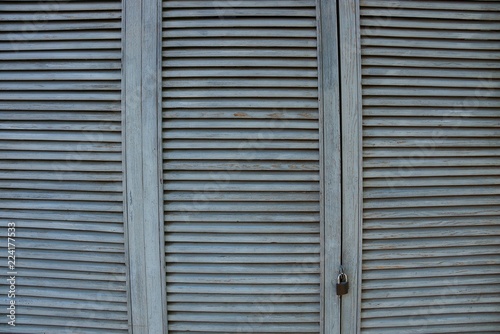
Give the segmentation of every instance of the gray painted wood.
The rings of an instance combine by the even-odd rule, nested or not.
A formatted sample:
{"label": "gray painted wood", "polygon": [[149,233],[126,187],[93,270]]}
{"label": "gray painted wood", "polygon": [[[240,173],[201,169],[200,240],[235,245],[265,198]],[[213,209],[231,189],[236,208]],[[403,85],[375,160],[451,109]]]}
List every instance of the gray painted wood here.
{"label": "gray painted wood", "polygon": [[[317,1],[253,1],[235,2],[163,1],[163,84],[163,154],[167,306],[170,332],[265,332],[322,333],[322,243],[323,231],[320,175],[323,171],[321,118],[318,82],[322,80],[318,70]],[[326,97],[333,91],[337,78],[328,72]],[[341,126],[331,119],[329,129]],[[328,117],[337,115],[327,106]],[[330,168],[336,168],[329,159]]]}
{"label": "gray painted wood", "polygon": [[125,1],[124,75],[125,117],[125,147],[127,230],[128,242],[131,333],[161,333],[166,331],[165,306],[165,273],[163,255],[163,226],[160,214],[161,207],[160,202],[161,181],[160,172],[160,112],[158,108],[160,50],[159,49],[159,4],[153,0]]}
{"label": "gray painted wood", "polygon": [[360,327],[361,292],[362,288],[361,282],[362,230],[362,210],[363,206],[362,193],[362,121],[361,98],[361,83],[360,68],[361,62],[359,12],[359,1],[339,1],[339,35],[341,92],[342,150],[342,263],[348,275],[351,289],[348,294],[342,297],[341,314],[341,333],[359,333]]}
{"label": "gray painted wood", "polygon": [[500,18],[498,2],[390,1],[361,0],[361,33],[363,116],[363,233],[361,315],[361,333],[439,333],[460,332],[493,333],[500,328],[500,303],[498,194],[500,190],[497,176],[500,159],[498,132],[500,85],[497,79],[500,68],[497,31]]}
{"label": "gray painted wood", "polygon": [[319,1],[319,33],[320,39],[318,60],[320,64],[320,99],[321,103],[320,122],[324,126],[320,128],[321,166],[321,190],[323,194],[322,203],[322,238],[323,242],[322,265],[323,270],[322,305],[323,333],[327,334],[340,333],[341,328],[340,319],[340,299],[336,294],[336,281],[341,261],[342,196],[341,191],[341,155],[340,80],[337,17],[338,19],[337,1]]}
{"label": "gray painted wood", "polygon": [[18,1],[0,4],[2,64],[0,68],[0,189],[0,214],[2,262],[0,268],[2,273],[0,306],[5,309],[8,302],[5,277],[7,273],[6,228],[10,222],[16,222],[16,302],[17,316],[16,327],[7,326],[5,317],[0,326],[0,333],[128,333],[128,319],[125,242],[123,215],[121,93],[121,2],[112,0],[104,2],[71,2],[48,1],[41,3]]}

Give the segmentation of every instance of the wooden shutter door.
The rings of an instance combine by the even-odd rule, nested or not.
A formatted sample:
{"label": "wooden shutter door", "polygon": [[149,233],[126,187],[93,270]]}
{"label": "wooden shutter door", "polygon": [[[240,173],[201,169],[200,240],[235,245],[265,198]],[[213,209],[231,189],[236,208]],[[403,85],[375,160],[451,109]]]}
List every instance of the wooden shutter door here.
{"label": "wooden shutter door", "polygon": [[[323,324],[321,228],[321,147],[323,140],[321,109],[318,97],[318,34],[316,1],[173,1],[163,1],[162,63],[163,75],[162,84],[164,208],[168,329],[173,333],[193,332],[235,333],[239,332],[278,333],[319,333]],[[328,80],[328,114],[336,102],[333,80]],[[331,116],[328,138],[334,138],[335,119]],[[330,48],[325,51],[329,55],[328,66],[335,61]],[[328,242],[338,244],[335,234]],[[339,208],[329,205],[328,213]],[[326,36],[336,35],[332,29]]]}
{"label": "wooden shutter door", "polygon": [[364,180],[363,258],[361,333],[497,333],[500,329],[500,268],[499,223],[500,111],[500,3],[495,1],[388,1],[362,0],[361,5],[361,26]]}
{"label": "wooden shutter door", "polygon": [[[0,333],[128,333],[128,325],[122,194],[121,105],[121,1],[105,1],[5,1],[0,4],[0,130],[0,207],[1,239],[1,316]],[[10,271],[16,271],[16,327],[8,326],[5,311],[9,302],[5,275]],[[16,224],[16,269],[7,269],[7,225],[12,222]]]}

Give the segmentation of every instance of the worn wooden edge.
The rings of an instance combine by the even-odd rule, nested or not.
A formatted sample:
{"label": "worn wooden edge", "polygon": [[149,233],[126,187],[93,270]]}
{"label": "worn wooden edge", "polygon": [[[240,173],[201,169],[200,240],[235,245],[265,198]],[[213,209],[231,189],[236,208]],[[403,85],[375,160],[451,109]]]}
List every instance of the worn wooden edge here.
{"label": "worn wooden edge", "polygon": [[[325,230],[324,217],[324,191],[323,187],[324,181],[324,171],[323,164],[324,160],[323,137],[323,107],[319,102],[319,113],[318,117],[319,125],[319,168],[320,190],[320,271],[321,275],[320,280],[320,334],[324,334],[325,314],[325,277],[324,273],[325,253],[325,241],[324,234]],[[322,63],[321,58],[320,35],[321,37],[320,20],[321,16],[320,7],[320,0],[316,0],[316,8],[317,46],[318,79],[318,98],[320,103],[322,98],[322,83],[321,75],[322,71],[321,66]]]}
{"label": "worn wooden edge", "polygon": [[125,56],[127,48],[126,43],[126,9],[125,0],[121,2],[122,17],[121,22],[121,42],[122,46],[121,53],[121,68],[122,72],[121,79],[121,121],[122,129],[121,133],[122,157],[122,181],[123,203],[124,242],[125,264],[127,269],[125,274],[126,278],[127,308],[128,328],[128,332],[132,333],[131,291],[130,276],[130,261],[128,223],[127,186],[127,168],[126,149],[127,145],[126,140],[126,131],[125,126],[127,122],[126,113],[126,105],[125,101],[126,95],[126,83],[125,68],[124,64],[125,60]]}
{"label": "worn wooden edge", "polygon": [[168,333],[167,291],[166,282],[166,265],[165,242],[164,209],[163,164],[163,125],[162,92],[163,88],[162,63],[162,43],[163,39],[162,28],[162,20],[163,2],[159,0],[155,0],[156,7],[156,28],[157,32],[155,49],[156,55],[156,90],[157,94],[156,105],[157,128],[156,132],[157,148],[158,155],[157,156],[158,182],[159,187],[157,191],[159,204],[157,208],[158,212],[158,236],[160,265],[161,295],[162,299],[161,303],[162,311],[161,322],[162,320],[162,333]]}
{"label": "worn wooden edge", "polygon": [[160,33],[160,3],[156,0],[124,0],[123,39],[123,81],[122,85],[124,175],[126,229],[128,270],[129,304],[129,327],[131,333],[166,333],[165,315],[166,311],[165,277],[163,255],[163,232],[160,196],[161,186],[161,150],[159,129],[161,125],[161,113],[158,102],[159,95]]}
{"label": "worn wooden edge", "polygon": [[361,64],[359,16],[359,0],[339,1],[339,30],[341,86],[342,152],[342,257],[343,265],[349,277],[350,287],[349,293],[342,297],[341,314],[341,333],[360,333],[361,265],[362,199],[362,117],[360,64]]}
{"label": "worn wooden edge", "polygon": [[161,13],[160,0],[143,0],[142,69],[142,111],[143,141],[144,199],[145,257],[148,310],[148,333],[166,333],[164,322],[166,310],[166,294],[164,263],[162,253],[164,253],[162,217],[164,213],[160,212],[163,205],[161,194],[162,188],[160,184],[162,170],[161,165],[161,146],[159,141],[161,137],[159,130],[161,123],[161,111],[158,101],[160,93],[159,79],[161,72],[158,67],[160,63],[161,35]]}
{"label": "worn wooden edge", "polygon": [[142,201],[137,199],[142,198],[142,169],[141,142],[142,129],[136,124],[140,124],[141,108],[141,97],[140,93],[141,77],[140,73],[141,63],[141,43],[137,43],[141,38],[142,1],[124,0],[123,27],[123,55],[122,64],[123,86],[123,107],[124,121],[123,125],[124,159],[125,166],[124,182],[126,190],[124,194],[126,225],[128,264],[129,307],[130,320],[129,327],[131,333],[146,332],[147,309],[140,306],[147,303],[143,299],[146,295],[145,285],[136,283],[142,280],[146,268],[143,259],[144,239],[142,219]]}
{"label": "worn wooden edge", "polygon": [[323,264],[322,268],[323,278],[322,300],[324,304],[322,308],[324,320],[323,329],[324,334],[340,333],[340,300],[336,295],[334,282],[336,278],[340,264],[341,248],[341,200],[340,121],[340,107],[338,41],[337,12],[337,1],[319,0],[318,4],[319,10],[319,32],[318,36],[319,44],[319,83],[320,115],[320,146],[322,150],[321,172],[323,200],[322,207],[322,222]]}

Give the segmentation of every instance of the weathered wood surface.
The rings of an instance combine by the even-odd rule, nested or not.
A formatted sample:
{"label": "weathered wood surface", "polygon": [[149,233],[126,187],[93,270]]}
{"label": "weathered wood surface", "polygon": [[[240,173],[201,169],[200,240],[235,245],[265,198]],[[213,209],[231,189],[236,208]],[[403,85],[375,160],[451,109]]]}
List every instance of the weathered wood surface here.
{"label": "weathered wood surface", "polygon": [[389,1],[361,0],[361,37],[363,112],[363,156],[364,196],[362,301],[361,306],[361,333],[437,333],[460,332],[491,333],[500,329],[500,259],[499,188],[500,144],[499,136],[500,114],[498,108],[500,99],[500,38],[498,34],[500,18],[499,2],[453,1]]}
{"label": "weathered wood surface", "polygon": [[[322,75],[318,71],[318,42],[330,45],[324,60],[336,54],[334,41],[327,41],[334,33],[326,33],[324,43],[317,38],[316,1],[253,1],[235,2],[163,1],[162,59],[163,157],[167,302],[169,330],[173,332],[322,332],[323,297],[321,237],[326,237],[323,230],[320,175],[323,171],[322,145],[326,146],[320,130],[324,113],[329,119],[328,131],[337,129],[332,135],[338,141],[338,109],[332,110],[328,103],[320,100]],[[327,100],[332,93],[338,95],[335,74],[327,71]],[[338,150],[328,157],[329,171],[339,167]],[[340,203],[340,197],[331,194],[329,203]],[[340,210],[329,208],[331,215],[340,215]],[[341,235],[329,235],[333,239]]]}
{"label": "weathered wood surface", "polygon": [[158,2],[151,0],[131,1],[125,0],[124,39],[124,118],[125,132],[124,143],[125,149],[126,195],[127,224],[129,267],[129,277],[131,325],[131,333],[161,333],[166,332],[165,274],[163,254],[163,229],[160,196],[162,190],[160,169],[161,165],[160,151],[161,147],[159,98],[160,48],[160,10]]}
{"label": "weathered wood surface", "polygon": [[348,294],[342,297],[341,308],[341,333],[359,333],[360,323],[361,295],[362,287],[361,283],[362,221],[362,140],[361,79],[360,67],[361,63],[359,14],[359,1],[339,1],[339,58],[341,110],[342,162],[342,263],[349,278],[350,290]]}
{"label": "weathered wood surface", "polygon": [[121,2],[112,0],[103,2],[64,2],[56,1],[34,2],[17,1],[0,3],[0,59],[0,182],[1,270],[2,274],[0,306],[5,310],[8,302],[5,276],[7,272],[6,228],[10,222],[16,222],[16,327],[8,326],[4,311],[0,333],[128,333],[128,325],[125,240],[123,216],[121,93]]}

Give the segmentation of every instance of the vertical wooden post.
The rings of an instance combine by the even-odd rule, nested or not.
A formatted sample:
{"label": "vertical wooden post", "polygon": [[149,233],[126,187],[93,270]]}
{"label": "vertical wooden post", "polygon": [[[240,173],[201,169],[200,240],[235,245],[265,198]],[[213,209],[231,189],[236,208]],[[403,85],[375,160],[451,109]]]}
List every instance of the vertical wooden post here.
{"label": "vertical wooden post", "polygon": [[340,154],[340,119],[338,46],[337,21],[337,1],[319,0],[319,65],[320,73],[319,77],[320,113],[321,130],[320,137],[321,142],[322,170],[321,174],[323,198],[322,215],[323,263],[322,267],[324,281],[322,291],[324,328],[323,329],[324,334],[336,334],[340,332],[340,300],[336,295],[335,287],[333,283],[336,279],[340,263],[341,243],[341,178],[340,171],[341,167]]}
{"label": "vertical wooden post", "polygon": [[350,282],[350,289],[348,294],[342,297],[341,306],[341,333],[359,333],[361,282],[361,254],[360,237],[362,225],[362,119],[360,63],[359,0],[350,0],[348,1],[339,1],[339,28],[341,107],[342,135],[342,261]]}
{"label": "vertical wooden post", "polygon": [[123,83],[124,105],[123,103],[124,123],[125,199],[129,268],[129,309],[131,316],[131,332],[135,334],[140,333],[166,333],[166,305],[164,248],[163,237],[161,162],[160,128],[161,111],[159,107],[159,87],[161,47],[160,41],[161,21],[159,0],[124,0]]}

